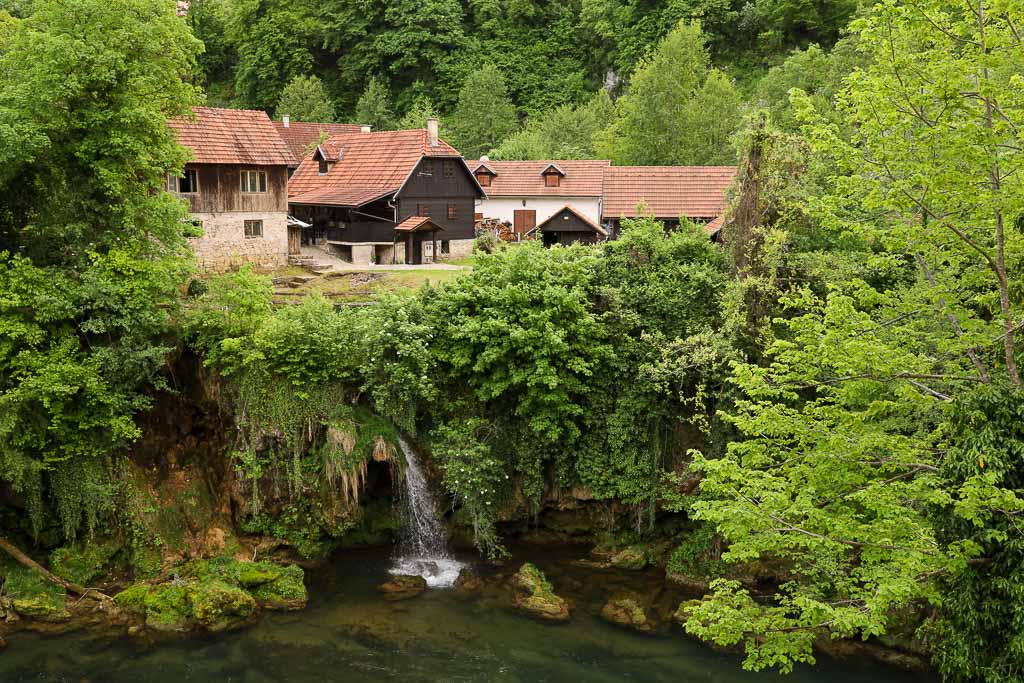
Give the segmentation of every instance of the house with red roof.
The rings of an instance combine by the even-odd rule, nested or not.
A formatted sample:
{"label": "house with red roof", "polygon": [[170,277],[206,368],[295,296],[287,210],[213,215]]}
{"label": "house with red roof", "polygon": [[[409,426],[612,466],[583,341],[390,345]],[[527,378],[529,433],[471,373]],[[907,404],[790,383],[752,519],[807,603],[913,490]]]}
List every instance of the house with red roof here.
{"label": "house with red roof", "polygon": [[492,161],[485,157],[470,164],[479,183],[488,197],[481,203],[480,218],[494,220],[511,225],[517,236],[525,236],[557,214],[568,215],[562,211],[571,206],[570,214],[576,214],[595,224],[601,221],[601,203],[604,173],[611,163],[605,160]]}
{"label": "house with red roof", "polygon": [[201,230],[203,236],[191,239],[200,267],[208,270],[224,271],[245,263],[271,267],[286,264],[290,245],[298,252],[298,227],[292,230],[292,246],[289,239],[287,192],[288,168],[292,154],[265,112],[259,111],[195,107],[191,117],[172,119],[167,122],[180,144],[191,150],[192,156],[181,176],[169,175],[166,182],[166,190],[188,201],[193,221]]}
{"label": "house with red roof", "polygon": [[670,229],[678,226],[681,218],[704,224],[710,235],[720,229],[727,202],[727,193],[737,173],[735,166],[609,166],[604,170],[601,221],[613,236],[618,236],[622,219],[651,216],[662,222]]}
{"label": "house with red roof", "polygon": [[427,263],[445,257],[471,254],[477,205],[486,196],[459,152],[438,137],[436,120],[430,120],[426,129],[372,132],[341,132],[333,135],[306,154],[288,183],[288,203],[293,216],[313,226],[330,252],[352,263]]}

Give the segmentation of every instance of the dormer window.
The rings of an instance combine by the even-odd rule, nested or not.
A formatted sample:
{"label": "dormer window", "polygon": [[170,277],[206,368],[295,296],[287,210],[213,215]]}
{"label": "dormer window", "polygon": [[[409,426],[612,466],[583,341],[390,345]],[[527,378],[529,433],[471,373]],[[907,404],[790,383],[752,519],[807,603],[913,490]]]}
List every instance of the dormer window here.
{"label": "dormer window", "polygon": [[319,159],[318,164],[318,175],[326,175],[329,170],[329,162],[325,159]]}
{"label": "dormer window", "polygon": [[475,175],[478,182],[481,187],[489,187],[491,184],[491,180],[492,176],[488,173],[479,173]]}
{"label": "dormer window", "polygon": [[551,163],[540,172],[544,179],[545,187],[550,187],[555,188],[560,186],[560,180],[565,174],[563,170],[555,164]]}

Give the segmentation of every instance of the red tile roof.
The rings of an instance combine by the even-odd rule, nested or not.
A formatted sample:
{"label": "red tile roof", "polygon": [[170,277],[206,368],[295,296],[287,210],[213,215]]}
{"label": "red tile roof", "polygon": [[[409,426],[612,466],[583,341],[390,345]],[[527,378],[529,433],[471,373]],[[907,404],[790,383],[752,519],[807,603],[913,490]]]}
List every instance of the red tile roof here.
{"label": "red tile roof", "polygon": [[607,237],[608,233],[606,229],[594,222],[580,211],[571,205],[567,205],[539,224],[536,229],[542,232],[542,228],[558,216],[564,211],[570,212],[600,235]]}
{"label": "red tile roof", "polygon": [[[596,160],[486,161],[469,161],[469,168],[474,171],[483,164],[497,174],[492,178],[491,185],[486,188],[488,197],[517,196],[598,197],[602,195],[603,175],[612,162],[605,160]],[[558,187],[547,187],[542,172],[553,164],[564,173]]]}
{"label": "red tile roof", "polygon": [[443,140],[435,147],[430,146],[425,129],[417,130],[345,133],[331,136],[323,145],[332,157],[337,156],[339,161],[331,163],[327,174],[320,175],[317,162],[312,160],[312,153],[306,155],[288,183],[289,203],[324,204],[355,207],[396,191],[401,187],[422,157],[453,157],[461,160],[460,154]]}
{"label": "red tile roof", "polygon": [[432,231],[436,230],[443,231],[443,229],[431,220],[430,217],[418,216],[411,216],[394,227],[394,230],[402,232]]}
{"label": "red tile roof", "polygon": [[724,225],[724,215],[723,215],[716,218],[708,223],[704,226],[705,230],[710,234],[712,234],[720,230]]}
{"label": "red tile roof", "polygon": [[278,134],[266,113],[262,111],[194,107],[194,118],[177,118],[168,120],[168,125],[175,133],[180,144],[191,149],[194,154],[193,163],[210,164],[271,165],[287,165],[292,157],[291,152]]}
{"label": "red tile roof", "polygon": [[714,218],[722,215],[725,209],[726,193],[736,174],[736,167],[698,167],[610,166],[604,172],[604,196],[602,212],[602,219],[617,219],[621,217],[635,217],[639,215],[638,206],[644,204],[648,214],[652,213],[656,218],[677,220],[682,216],[693,218]]}
{"label": "red tile roof", "polygon": [[289,125],[285,127],[282,121],[273,121],[275,128],[290,150],[293,157],[293,165],[297,166],[311,149],[320,142],[322,134],[332,135],[361,132],[361,124],[314,123],[290,121]]}

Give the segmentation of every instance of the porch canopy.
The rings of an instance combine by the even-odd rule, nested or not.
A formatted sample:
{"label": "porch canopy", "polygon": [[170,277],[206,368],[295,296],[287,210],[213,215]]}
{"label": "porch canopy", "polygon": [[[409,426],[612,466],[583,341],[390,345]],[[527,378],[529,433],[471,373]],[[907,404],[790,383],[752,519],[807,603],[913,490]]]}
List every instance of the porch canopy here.
{"label": "porch canopy", "polygon": [[432,243],[431,257],[436,261],[437,254],[436,233],[444,230],[428,217],[422,216],[414,216],[406,219],[394,227],[395,236],[394,240],[396,244],[401,238],[405,244],[405,264],[423,264],[423,249],[422,244],[428,240]]}

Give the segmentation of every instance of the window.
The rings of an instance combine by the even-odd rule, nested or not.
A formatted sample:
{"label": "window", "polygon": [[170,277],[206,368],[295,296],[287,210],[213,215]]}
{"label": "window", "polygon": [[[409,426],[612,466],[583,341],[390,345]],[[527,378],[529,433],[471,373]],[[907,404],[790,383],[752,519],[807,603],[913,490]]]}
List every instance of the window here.
{"label": "window", "polygon": [[450,160],[444,160],[443,163],[443,176],[446,178],[450,178],[454,177],[455,171],[455,165],[454,161]]}
{"label": "window", "polygon": [[447,240],[442,240],[440,243],[440,255],[450,255],[450,242]]}
{"label": "window", "polygon": [[417,204],[417,216],[424,217],[430,217],[430,204]]}
{"label": "window", "polygon": [[485,173],[481,173],[476,176],[478,183],[483,187],[489,187],[491,184],[491,178],[490,174]]}
{"label": "window", "polygon": [[263,235],[263,220],[244,220],[244,234],[245,238],[261,238]]}
{"label": "window", "polygon": [[249,170],[245,170],[241,172],[241,191],[244,193],[265,193],[267,190],[267,175],[265,171]]}
{"label": "window", "polygon": [[549,173],[545,175],[545,187],[559,187],[560,183],[560,176],[555,173]]}
{"label": "window", "polygon": [[326,175],[329,169],[329,165],[327,161],[321,158],[318,163],[319,163],[318,168],[318,175]]}
{"label": "window", "polygon": [[421,167],[421,175],[433,176],[433,162],[430,160],[423,160]]}
{"label": "window", "polygon": [[196,169],[192,168],[186,168],[181,177],[169,174],[167,178],[167,187],[168,191],[183,194],[193,194],[198,193],[198,174]]}
{"label": "window", "polygon": [[447,216],[448,220],[455,220],[457,216],[457,209],[456,204],[450,202],[447,206]]}

